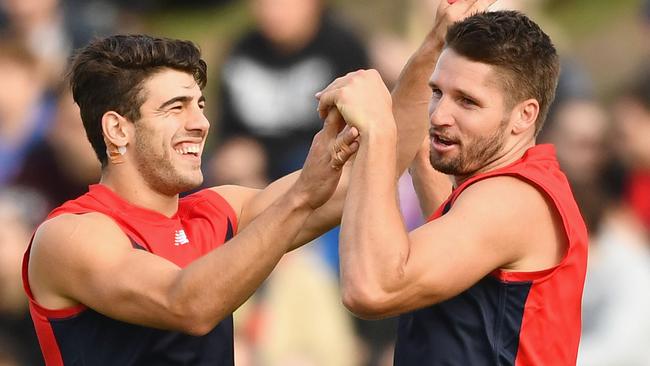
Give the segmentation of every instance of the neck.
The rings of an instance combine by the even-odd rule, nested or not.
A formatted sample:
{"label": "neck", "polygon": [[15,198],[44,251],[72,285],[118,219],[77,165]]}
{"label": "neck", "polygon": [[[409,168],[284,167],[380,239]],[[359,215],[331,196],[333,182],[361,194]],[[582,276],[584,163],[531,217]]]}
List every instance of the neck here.
{"label": "neck", "polygon": [[535,139],[530,140],[522,140],[509,147],[506,147],[490,161],[477,170],[467,175],[456,175],[453,177],[454,183],[454,188],[459,186],[471,178],[475,176],[508,166],[521,158],[527,150],[535,145]]}
{"label": "neck", "polygon": [[178,208],[178,194],[169,195],[153,189],[139,174],[128,174],[128,166],[114,166],[109,163],[102,173],[100,183],[108,187],[123,199],[134,205],[161,213],[163,215],[170,217],[176,213]]}

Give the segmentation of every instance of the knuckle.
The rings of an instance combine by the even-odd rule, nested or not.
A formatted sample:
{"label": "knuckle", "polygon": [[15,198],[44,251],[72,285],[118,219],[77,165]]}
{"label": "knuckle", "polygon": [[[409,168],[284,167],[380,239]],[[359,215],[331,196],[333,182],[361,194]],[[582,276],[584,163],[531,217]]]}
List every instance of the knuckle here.
{"label": "knuckle", "polygon": [[344,102],[347,100],[349,93],[348,88],[341,88],[339,92],[338,99],[339,101]]}

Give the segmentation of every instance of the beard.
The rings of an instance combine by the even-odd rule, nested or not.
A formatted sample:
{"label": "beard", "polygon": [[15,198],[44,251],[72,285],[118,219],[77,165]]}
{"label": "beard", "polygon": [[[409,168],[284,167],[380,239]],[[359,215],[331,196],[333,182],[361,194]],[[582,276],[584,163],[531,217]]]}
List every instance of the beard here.
{"label": "beard", "polygon": [[[171,196],[197,188],[203,183],[203,177],[199,167],[197,174],[188,172],[183,174],[178,167],[173,164],[173,156],[170,148],[163,143],[162,146],[155,147],[151,140],[146,138],[152,134],[145,131],[136,124],[136,136],[135,147],[137,159],[136,163],[139,171],[147,185],[155,191]],[[156,154],[155,151],[162,151],[162,154]]]}
{"label": "beard", "polygon": [[502,120],[500,124],[494,132],[487,136],[475,136],[465,141],[458,141],[458,154],[450,157],[443,157],[435,155],[433,148],[430,152],[430,162],[433,168],[447,175],[460,176],[467,176],[471,175],[494,160],[497,154],[502,148],[505,143],[507,120]]}

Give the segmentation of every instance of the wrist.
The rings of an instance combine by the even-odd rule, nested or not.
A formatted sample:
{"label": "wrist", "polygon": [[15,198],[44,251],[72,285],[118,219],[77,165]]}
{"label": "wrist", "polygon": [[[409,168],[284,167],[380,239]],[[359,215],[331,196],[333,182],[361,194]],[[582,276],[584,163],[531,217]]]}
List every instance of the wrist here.
{"label": "wrist", "polygon": [[397,129],[395,121],[392,118],[388,119],[377,120],[370,123],[365,131],[360,131],[360,137],[363,138],[364,137],[375,140],[376,139],[384,140],[387,142],[391,139],[396,139],[397,135]]}
{"label": "wrist", "polygon": [[290,212],[307,211],[313,211],[313,208],[309,204],[309,193],[307,190],[300,188],[300,177],[285,195],[282,201],[283,205],[288,208]]}
{"label": "wrist", "polygon": [[445,44],[445,40],[444,38],[447,31],[446,27],[442,25],[435,25],[432,29],[427,35],[424,42],[422,44],[420,49],[421,53],[428,56],[434,53],[439,54],[443,49]]}

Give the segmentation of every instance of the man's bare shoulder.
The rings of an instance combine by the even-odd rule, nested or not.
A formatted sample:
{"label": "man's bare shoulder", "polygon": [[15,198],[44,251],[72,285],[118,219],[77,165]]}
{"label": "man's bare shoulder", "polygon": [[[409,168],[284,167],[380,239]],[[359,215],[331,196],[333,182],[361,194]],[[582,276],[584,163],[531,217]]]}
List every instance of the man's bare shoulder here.
{"label": "man's bare shoulder", "polygon": [[36,231],[32,245],[30,259],[30,267],[44,265],[73,265],[84,259],[92,260],[96,253],[105,253],[132,248],[130,240],[113,219],[99,212],[93,212],[82,214],[63,214],[45,221]]}
{"label": "man's bare shoulder", "polygon": [[[528,270],[544,269],[557,264],[562,257],[567,245],[561,217],[554,203],[544,191],[534,183],[518,177],[510,176],[496,176],[479,181],[471,185],[460,195],[450,211],[456,210],[456,215],[473,217],[475,222],[482,227],[489,239],[502,241],[506,245],[510,244],[514,250],[516,261],[511,263],[510,267]],[[548,245],[553,242],[557,245]]]}
{"label": "man's bare shoulder", "polygon": [[121,237],[126,238],[126,236],[113,219],[99,212],[91,212],[83,214],[63,214],[50,219],[40,225],[35,234],[33,245],[33,250],[54,245],[58,246],[73,245],[78,241],[88,241],[86,240],[101,241],[108,240],[113,241]]}
{"label": "man's bare shoulder", "polygon": [[256,194],[260,192],[260,189],[251,188],[242,186],[234,185],[222,185],[220,186],[216,186],[209,188],[211,190],[217,193],[223,197],[231,206],[236,207],[241,206],[241,203],[246,201]]}
{"label": "man's bare shoulder", "polygon": [[540,209],[548,206],[547,199],[547,195],[538,186],[531,182],[522,178],[506,175],[486,178],[473,183],[462,192],[457,199],[457,203],[470,200],[472,204],[486,205],[488,209],[501,207],[506,209],[501,212],[505,214],[518,212],[519,215],[525,212],[535,213]]}
{"label": "man's bare shoulder", "polygon": [[95,212],[83,214],[63,214],[45,221],[36,231],[30,252],[28,272],[30,287],[36,299],[41,305],[51,308],[62,308],[75,305],[77,301],[71,301],[74,285],[79,277],[89,275],[100,262],[105,261],[123,251],[132,249],[128,237],[110,217],[100,213]]}

